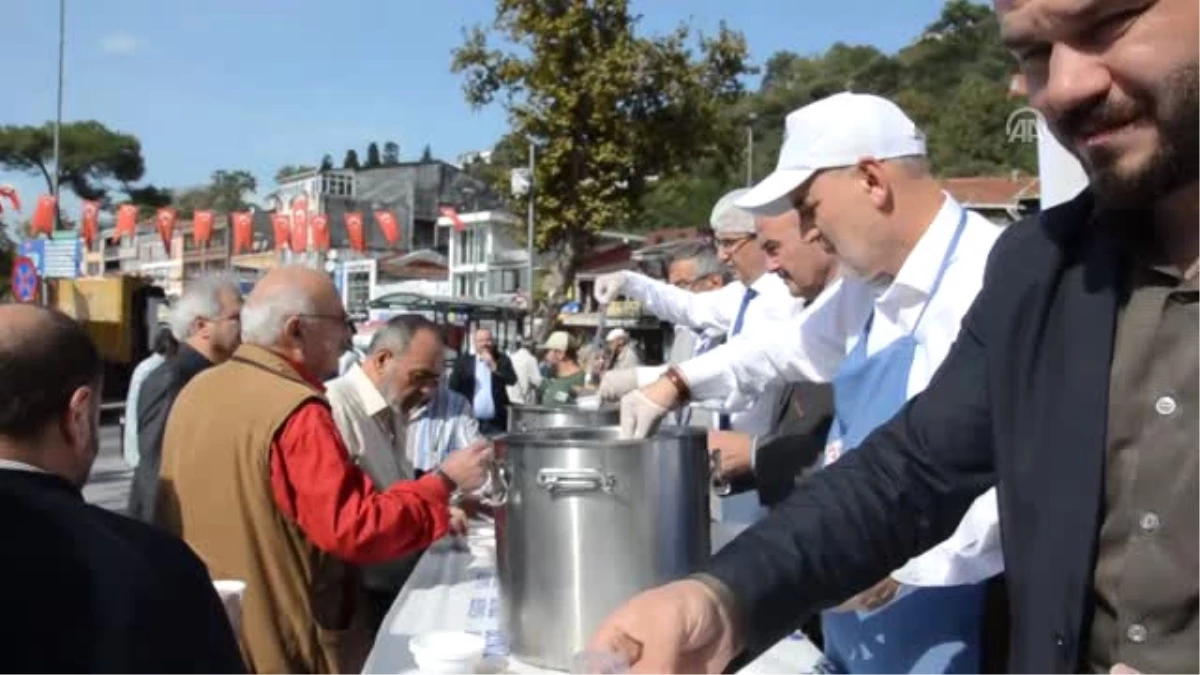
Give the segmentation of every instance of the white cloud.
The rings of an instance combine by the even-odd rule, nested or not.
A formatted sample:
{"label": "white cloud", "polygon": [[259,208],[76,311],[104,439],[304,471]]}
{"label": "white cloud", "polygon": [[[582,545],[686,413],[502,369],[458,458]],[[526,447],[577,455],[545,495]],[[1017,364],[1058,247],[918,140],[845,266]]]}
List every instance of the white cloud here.
{"label": "white cloud", "polygon": [[116,55],[127,55],[135,53],[145,45],[144,41],[137,37],[127,33],[112,33],[101,38],[101,47],[105,53]]}

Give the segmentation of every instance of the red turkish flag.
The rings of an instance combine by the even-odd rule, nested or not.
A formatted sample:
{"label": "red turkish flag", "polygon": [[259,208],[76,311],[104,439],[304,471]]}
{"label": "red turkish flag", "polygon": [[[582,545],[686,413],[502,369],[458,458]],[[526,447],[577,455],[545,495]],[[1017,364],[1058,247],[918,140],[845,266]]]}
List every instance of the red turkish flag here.
{"label": "red turkish flag", "polygon": [[136,206],[132,204],[123,204],[118,209],[115,233],[118,243],[123,236],[135,237],[138,211]]}
{"label": "red turkish flag", "polygon": [[449,206],[444,206],[440,208],[440,213],[451,220],[454,226],[456,232],[462,232],[466,226],[455,209]]}
{"label": "red turkish flag", "polygon": [[365,241],[363,225],[363,214],[360,212],[348,212],[343,215],[350,245],[352,249],[361,252],[365,251]]}
{"label": "red turkish flag", "polygon": [[374,213],[375,218],[385,238],[390,246],[395,246],[399,239],[399,226],[396,217],[391,211],[385,210],[376,210]]}
{"label": "red turkish flag", "polygon": [[98,219],[100,204],[95,201],[83,201],[82,205],[81,226],[81,233],[87,248],[90,249],[98,234]]}
{"label": "red turkish flag", "polygon": [[330,247],[330,235],[328,223],[328,216],[324,214],[315,214],[311,220],[311,226],[313,242],[315,248],[320,251],[327,251]]}
{"label": "red turkish flag", "polygon": [[171,245],[177,214],[176,209],[169,208],[160,208],[156,213],[155,219],[156,229],[160,235],[164,248],[169,256],[171,252]]}
{"label": "red turkish flag", "polygon": [[238,254],[243,250],[251,249],[253,244],[253,214],[249,212],[234,212],[231,216],[233,225],[234,241],[234,254]]}
{"label": "red turkish flag", "polygon": [[[4,186],[0,186],[0,198],[8,199],[14,210],[21,211],[21,204],[19,195],[16,189],[11,186],[6,185]],[[0,204],[0,212],[3,212],[2,204]]]}
{"label": "red turkish flag", "polygon": [[276,213],[271,215],[271,220],[274,234],[275,246],[276,250],[281,250],[288,244],[290,229],[290,218],[285,214],[280,214]]}
{"label": "red turkish flag", "polygon": [[193,241],[198,245],[207,246],[211,238],[215,221],[215,214],[209,210],[196,210],[193,214]]}
{"label": "red turkish flag", "polygon": [[52,195],[42,195],[38,199],[31,222],[31,230],[34,235],[43,232],[49,235],[53,233],[55,223],[56,209],[56,198]]}
{"label": "red turkish flag", "polygon": [[308,231],[307,214],[305,211],[293,211],[291,229],[290,245],[293,252],[300,252],[308,250]]}

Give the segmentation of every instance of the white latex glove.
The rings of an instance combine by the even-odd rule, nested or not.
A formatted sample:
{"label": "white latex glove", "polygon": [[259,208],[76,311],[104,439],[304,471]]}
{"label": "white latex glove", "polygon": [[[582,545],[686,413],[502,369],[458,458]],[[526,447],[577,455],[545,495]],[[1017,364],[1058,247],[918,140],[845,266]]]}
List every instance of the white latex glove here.
{"label": "white latex glove", "polygon": [[625,439],[637,439],[646,438],[656,433],[661,421],[669,411],[648,398],[642,390],[634,390],[621,398],[620,405],[620,438]]}
{"label": "white latex glove", "polygon": [[598,392],[601,400],[607,402],[617,401],[630,392],[638,388],[638,376],[635,368],[625,368],[604,373],[600,381]]}
{"label": "white latex glove", "polygon": [[626,281],[626,274],[622,271],[618,271],[600,276],[595,280],[594,297],[601,304],[607,304],[616,299],[620,292]]}

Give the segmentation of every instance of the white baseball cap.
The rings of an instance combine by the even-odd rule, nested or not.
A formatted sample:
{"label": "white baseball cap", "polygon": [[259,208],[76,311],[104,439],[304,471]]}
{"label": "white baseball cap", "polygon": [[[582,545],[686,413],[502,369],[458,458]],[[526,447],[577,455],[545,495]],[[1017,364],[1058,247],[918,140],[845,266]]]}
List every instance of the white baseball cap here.
{"label": "white baseball cap", "polygon": [[621,328],[614,328],[607,333],[605,340],[608,342],[619,339],[628,339],[628,333]]}
{"label": "white baseball cap", "polygon": [[564,331],[556,331],[551,333],[546,341],[540,347],[545,350],[549,350],[568,351],[570,344],[570,338],[568,333]]}
{"label": "white baseball cap", "polygon": [[819,170],[852,166],[865,158],[881,160],[926,154],[925,136],[911,119],[894,103],[884,98],[868,94],[840,93],[814,102],[790,113],[786,118],[785,135],[776,170],[755,186],[735,204],[740,208],[755,210],[774,206],[807,181]]}

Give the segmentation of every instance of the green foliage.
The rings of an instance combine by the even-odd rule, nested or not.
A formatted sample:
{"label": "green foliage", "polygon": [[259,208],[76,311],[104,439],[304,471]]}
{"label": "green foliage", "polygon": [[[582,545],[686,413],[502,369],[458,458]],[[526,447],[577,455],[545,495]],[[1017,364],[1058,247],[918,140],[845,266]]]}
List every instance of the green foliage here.
{"label": "green foliage", "polygon": [[382,166],[382,162],[378,145],[374,141],[368,144],[367,157],[364,168],[376,168]]}
{"label": "green foliage", "polygon": [[361,168],[358,156],[356,150],[352,149],[348,149],[344,157],[342,169],[357,169]]}
{"label": "green foliage", "polygon": [[382,160],[385,166],[393,166],[400,163],[400,145],[393,141],[389,141],[384,144]]}
{"label": "green foliage", "polygon": [[274,178],[277,183],[283,182],[293,176],[315,170],[317,168],[310,165],[285,165],[276,171]]}
{"label": "green foliage", "polygon": [[190,190],[179,194],[175,201],[181,217],[190,218],[193,211],[199,209],[208,209],[223,213],[248,209],[251,205],[243,199],[247,193],[253,193],[257,188],[256,179],[246,170],[218,170],[213,173],[209,184],[201,188]]}
{"label": "green foliage", "polygon": [[[491,35],[517,48],[507,53],[489,46],[489,34],[478,26],[467,33],[463,44],[454,51],[452,69],[464,75],[466,100],[477,107],[500,101],[510,114],[512,137],[535,143],[538,157],[534,179],[538,247],[558,253],[550,304],[562,301],[563,291],[572,284],[579,260],[594,231],[628,227],[637,216],[649,187],[647,176],[680,174],[730,136],[725,111],[744,96],[740,77],[749,71],[744,37],[722,25],[716,36],[701,36],[694,46],[690,29],[682,26],[665,36],[640,37],[626,0],[498,0]],[[506,168],[493,157],[496,167]]]}
{"label": "green foliage", "polygon": [[434,161],[434,160],[430,144],[425,144],[420,160],[422,163],[426,163]]}
{"label": "green foliage", "polygon": [[323,172],[333,170],[334,166],[332,156],[329,154],[325,154],[322,159],[319,170]]}
{"label": "green foliage", "polygon": [[[61,185],[83,199],[109,201],[112,191],[129,193],[144,189],[131,185],[142,179],[145,169],[140,143],[135,136],[114,131],[94,120],[64,123],[60,128],[60,165],[57,170]],[[48,193],[53,190],[53,123],[48,122],[41,126],[0,126],[0,168],[43,176]]]}

